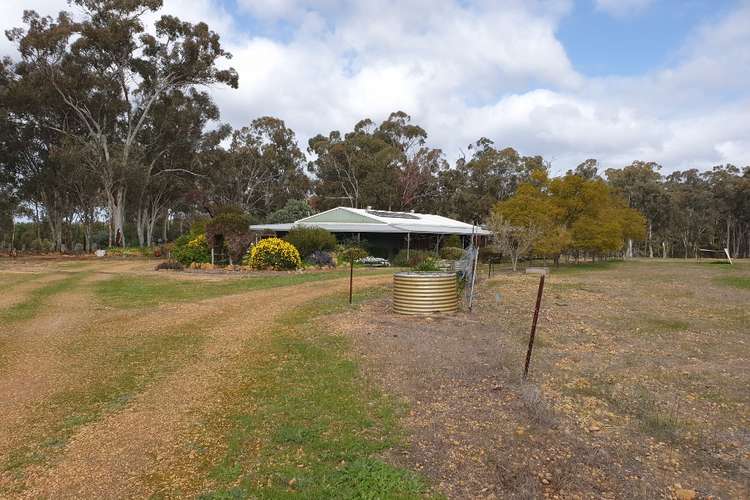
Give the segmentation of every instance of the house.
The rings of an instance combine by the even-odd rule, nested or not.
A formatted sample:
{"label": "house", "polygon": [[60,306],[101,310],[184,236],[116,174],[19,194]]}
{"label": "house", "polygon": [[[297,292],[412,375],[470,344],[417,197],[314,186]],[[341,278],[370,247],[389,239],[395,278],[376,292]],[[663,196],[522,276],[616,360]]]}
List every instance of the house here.
{"label": "house", "polygon": [[491,233],[483,228],[438,215],[409,212],[398,212],[375,210],[370,207],[363,209],[344,207],[338,207],[286,224],[260,224],[251,226],[251,230],[270,231],[282,236],[295,227],[319,227],[334,233],[339,241],[354,240],[359,241],[368,248],[372,255],[390,258],[402,249],[437,249],[446,236],[457,235],[461,237],[464,247],[468,245],[472,236],[486,237]]}

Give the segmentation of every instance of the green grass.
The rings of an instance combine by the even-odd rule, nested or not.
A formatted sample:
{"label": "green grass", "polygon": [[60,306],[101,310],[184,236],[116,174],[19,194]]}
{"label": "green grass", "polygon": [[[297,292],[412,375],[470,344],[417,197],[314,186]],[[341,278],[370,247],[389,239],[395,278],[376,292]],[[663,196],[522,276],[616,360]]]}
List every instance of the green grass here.
{"label": "green grass", "polygon": [[32,282],[42,276],[42,273],[12,273],[4,272],[0,274],[0,283],[2,283],[4,293],[11,291],[17,285]]}
{"label": "green grass", "polygon": [[[219,281],[181,280],[161,277],[141,276],[134,277],[124,276],[117,276],[109,280],[100,282],[95,285],[95,291],[105,305],[117,308],[125,309],[157,306],[166,303],[193,301],[240,293],[248,291],[301,284],[311,282],[343,278],[349,275],[347,270],[282,274],[274,276],[252,276]],[[355,272],[355,283],[358,276],[367,276],[392,273],[392,270],[369,270]]]}
{"label": "green grass", "polygon": [[[202,498],[411,498],[423,496],[427,489],[421,479],[412,472],[389,465],[378,457],[381,453],[399,443],[398,415],[401,409],[390,399],[372,388],[361,376],[358,366],[347,356],[348,344],[346,338],[325,331],[310,321],[315,317],[347,309],[346,295],[333,295],[291,312],[280,321],[278,327],[263,345],[250,347],[254,354],[245,368],[246,383],[236,400],[242,409],[231,416],[227,452],[209,472],[217,488],[204,494]],[[385,293],[385,287],[358,292],[355,299],[359,302]]]}
{"label": "green grass", "polygon": [[76,285],[85,275],[85,273],[73,273],[66,277],[32,290],[24,300],[6,309],[0,311],[0,321],[5,322],[12,322],[26,320],[33,318],[42,308],[52,296],[68,291]]}
{"label": "green grass", "polygon": [[[164,335],[148,336],[137,344],[130,344],[131,339],[122,339],[125,344],[107,350],[98,360],[106,370],[97,369],[87,375],[92,381],[57,393],[38,405],[34,412],[34,421],[30,423],[32,430],[22,447],[12,450],[0,464],[1,469],[15,477],[20,483],[14,485],[16,491],[22,490],[25,470],[32,465],[43,465],[62,452],[69,439],[82,426],[101,419],[105,414],[122,408],[150,382],[176,365],[179,360],[197,351],[203,337],[194,331],[181,329],[180,333],[174,332]],[[87,346],[79,346],[84,352]]]}
{"label": "green grass", "polygon": [[645,320],[646,326],[643,328],[648,331],[667,332],[675,332],[684,331],[689,328],[689,323],[683,320],[660,318],[649,318]]}
{"label": "green grass", "polygon": [[720,284],[726,286],[733,287],[741,289],[750,289],[750,277],[746,276],[723,276],[715,280]]}
{"label": "green grass", "polygon": [[581,272],[595,271],[610,270],[626,263],[620,260],[608,260],[610,261],[586,262],[582,262],[578,264],[573,263],[567,264],[562,264],[557,267],[553,266],[549,266],[551,274],[573,274]]}

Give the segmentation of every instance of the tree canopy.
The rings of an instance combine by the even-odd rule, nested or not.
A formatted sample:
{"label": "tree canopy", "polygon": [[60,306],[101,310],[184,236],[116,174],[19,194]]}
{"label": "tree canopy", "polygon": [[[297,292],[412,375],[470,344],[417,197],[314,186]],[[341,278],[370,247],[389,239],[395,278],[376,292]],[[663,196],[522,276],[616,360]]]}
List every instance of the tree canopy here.
{"label": "tree canopy", "polygon": [[280,117],[249,117],[246,125],[234,129],[224,122],[206,87],[220,85],[236,88],[240,82],[218,35],[204,23],[187,23],[173,16],[159,16],[162,0],[72,0],[76,15],[64,11],[52,16],[26,10],[20,18],[21,26],[6,33],[17,48],[16,58],[0,60],[0,247],[7,249],[55,249],[136,244],[143,246],[174,239],[188,230],[191,220],[237,211],[239,221],[289,222],[338,205],[442,214],[459,220],[493,225],[508,234],[525,227],[533,237],[525,252],[552,257],[566,251],[599,255],[620,252],[652,256],[695,256],[700,248],[728,249],[733,256],[750,256],[750,166],[718,165],[707,171],[689,168],[678,172],[646,160],[603,171],[595,158],[554,170],[567,174],[553,178],[549,161],[481,137],[467,146],[465,155],[450,163],[441,150],[430,145],[428,131],[403,111],[394,111],[380,123],[366,116],[347,130],[321,131],[300,148],[295,132]]}

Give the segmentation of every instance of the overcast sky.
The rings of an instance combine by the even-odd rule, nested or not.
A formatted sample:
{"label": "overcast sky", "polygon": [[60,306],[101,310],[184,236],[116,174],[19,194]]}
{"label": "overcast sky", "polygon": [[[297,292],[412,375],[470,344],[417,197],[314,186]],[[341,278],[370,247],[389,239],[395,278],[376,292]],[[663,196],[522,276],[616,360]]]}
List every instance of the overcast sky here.
{"label": "overcast sky", "polygon": [[[636,159],[658,161],[669,171],[679,168],[705,168],[718,163],[750,164],[750,0],[509,0],[505,1],[461,0],[165,0],[164,12],[192,21],[205,20],[235,56],[230,62],[240,73],[240,89],[211,89],[224,120],[239,128],[262,114],[280,117],[296,132],[302,149],[310,136],[335,130],[349,131],[364,116],[380,122],[393,110],[403,110],[428,131],[430,145],[442,148],[451,162],[472,142],[485,135],[500,146],[512,146],[525,154],[541,154],[551,161],[556,174],[588,158],[598,158],[604,167],[625,165]],[[3,29],[19,25],[23,9],[32,8],[46,15],[71,9],[64,0],[1,0],[0,23]],[[14,47],[3,38],[0,54],[14,56]]]}

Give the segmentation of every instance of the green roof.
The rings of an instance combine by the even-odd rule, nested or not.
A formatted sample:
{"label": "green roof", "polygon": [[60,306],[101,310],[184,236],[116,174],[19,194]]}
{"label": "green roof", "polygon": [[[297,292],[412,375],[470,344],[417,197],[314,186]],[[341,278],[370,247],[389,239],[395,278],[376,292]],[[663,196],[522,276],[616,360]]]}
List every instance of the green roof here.
{"label": "green roof", "polygon": [[312,223],[359,223],[384,224],[386,223],[342,208],[335,208],[306,218],[297,222]]}

